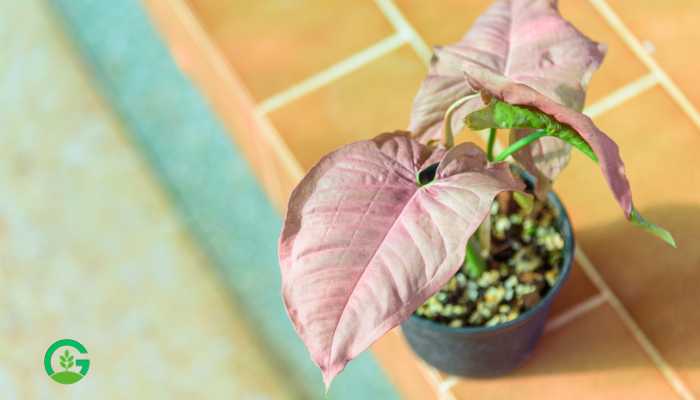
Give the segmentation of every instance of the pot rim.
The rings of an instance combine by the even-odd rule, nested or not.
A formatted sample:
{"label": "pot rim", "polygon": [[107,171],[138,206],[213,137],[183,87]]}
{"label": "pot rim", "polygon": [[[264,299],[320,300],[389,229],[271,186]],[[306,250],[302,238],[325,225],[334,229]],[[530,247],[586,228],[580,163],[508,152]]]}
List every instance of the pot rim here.
{"label": "pot rim", "polygon": [[528,310],[513,320],[492,326],[481,326],[451,327],[447,325],[430,320],[422,318],[412,313],[409,319],[412,323],[416,323],[435,330],[443,331],[447,333],[480,334],[509,329],[524,323],[535,315],[545,307],[549,306],[569,276],[572,267],[575,244],[571,222],[567,212],[558,196],[552,190],[548,194],[548,199],[555,209],[558,214],[558,222],[561,224],[560,231],[564,237],[564,242],[562,270],[555,286],[550,289],[543,299],[534,307]]}

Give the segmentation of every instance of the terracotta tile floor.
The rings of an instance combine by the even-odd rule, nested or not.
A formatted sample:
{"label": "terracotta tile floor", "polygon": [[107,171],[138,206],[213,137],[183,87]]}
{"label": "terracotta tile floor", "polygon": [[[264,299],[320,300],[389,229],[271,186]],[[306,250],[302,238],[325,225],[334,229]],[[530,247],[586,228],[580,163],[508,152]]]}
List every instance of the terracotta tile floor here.
{"label": "terracotta tile floor", "polygon": [[684,56],[686,50],[697,49],[700,41],[700,30],[697,25],[700,20],[700,2],[693,0],[673,0],[672,3],[656,0],[611,0],[610,4],[613,10],[623,17],[624,22],[639,39],[648,42],[653,50],[653,56],[670,76],[680,84],[696,108],[700,108],[700,76],[697,72],[697,59]]}
{"label": "terracotta tile floor", "polygon": [[382,132],[405,128],[410,113],[413,96],[418,89],[422,77],[425,73],[425,68],[422,62],[409,46],[405,45],[356,71],[289,104],[270,113],[269,118],[306,170],[315,164],[320,156],[351,141],[361,140]]}
{"label": "terracotta tile floor", "polygon": [[339,0],[311,0],[295,1],[273,0],[260,1],[240,0],[193,0],[188,2],[211,36],[243,78],[255,99],[262,100],[335,63],[390,35],[393,29],[371,0],[358,0],[350,2]]}
{"label": "terracotta tile floor", "polygon": [[[680,247],[675,251],[624,222],[596,167],[577,155],[556,186],[574,221],[579,245],[576,268],[554,308],[549,329],[530,361],[513,375],[497,380],[468,380],[445,376],[415,359],[397,329],[374,345],[372,349],[402,394],[408,399],[615,398],[693,398],[700,395],[700,314],[696,309],[700,296],[696,286],[700,273],[700,193],[700,171],[692,164],[700,147],[700,83],[695,69],[700,4],[695,0],[663,2],[652,0],[561,0],[562,13],[587,35],[609,46],[608,58],[591,82],[587,110],[620,145],[640,211],[672,231]],[[217,75],[193,65],[182,66],[202,87],[226,122],[229,114],[243,111],[221,99],[223,90],[250,98],[258,107],[244,125],[228,122],[238,141],[259,141],[257,153],[249,153],[255,165],[267,148],[274,161],[262,181],[277,204],[284,204],[289,188],[321,155],[349,141],[371,137],[378,132],[406,127],[412,98],[426,70],[427,46],[457,40],[489,2],[446,0],[437,7],[434,2],[401,0],[303,3],[287,10],[276,1],[254,6],[242,1],[207,0],[188,3],[178,0],[167,6],[148,0],[152,14],[177,54],[209,48],[197,63],[229,68]],[[290,172],[279,169],[296,163],[302,168]],[[279,154],[291,156],[292,164],[274,158]],[[473,140],[477,136],[464,134],[458,140]],[[198,40],[184,40],[187,32]]]}

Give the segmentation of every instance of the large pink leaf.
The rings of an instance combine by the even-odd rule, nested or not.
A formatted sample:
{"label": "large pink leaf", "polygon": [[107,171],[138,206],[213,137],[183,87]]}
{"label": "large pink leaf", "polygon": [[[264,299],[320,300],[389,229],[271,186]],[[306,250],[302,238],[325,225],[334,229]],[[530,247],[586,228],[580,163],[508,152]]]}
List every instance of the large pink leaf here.
{"label": "large pink leaf", "polygon": [[[439,150],[433,153],[425,146],[409,138],[407,133],[383,134],[374,139],[350,144],[324,157],[305,177],[292,194],[279,244],[284,303],[295,328],[307,347],[314,362],[321,368],[326,385],[355,357],[386,332],[403,321],[421,304],[447,282],[463,264],[466,242],[485,217],[496,194],[505,190],[523,190],[523,184],[512,177],[506,163],[488,165],[482,151],[472,144],[461,144],[446,152]],[[416,182],[417,172],[439,161],[435,180],[421,187]]]}
{"label": "large pink leaf", "polygon": [[[478,66],[490,69],[513,82],[525,84],[552,100],[575,110],[581,110],[584,104],[586,87],[593,73],[599,66],[605,54],[605,46],[591,41],[560,16],[555,0],[497,0],[486,12],[477,19],[472,28],[461,41],[453,45],[436,48],[428,76],[421,87],[415,99],[411,118],[410,129],[424,143],[442,137],[442,120],[447,109],[454,101],[476,92],[464,78],[468,66]],[[558,138],[545,137],[529,147],[529,151],[518,152],[516,158],[532,172],[552,180],[568,162],[570,147]],[[458,132],[464,128],[463,119],[469,112],[485,106],[478,97],[467,102],[456,110],[452,120],[452,132]],[[524,132],[514,132],[516,138],[521,137]]]}
{"label": "large pink leaf", "polygon": [[628,219],[632,216],[632,200],[631,189],[625,174],[624,164],[620,156],[617,144],[596,126],[589,117],[579,112],[555,102],[531,88],[525,85],[515,83],[485,68],[474,66],[469,66],[467,73],[471,85],[510,104],[529,106],[533,107],[547,114],[560,122],[568,125],[576,131],[589,145],[598,158],[601,170],[610,188]]}

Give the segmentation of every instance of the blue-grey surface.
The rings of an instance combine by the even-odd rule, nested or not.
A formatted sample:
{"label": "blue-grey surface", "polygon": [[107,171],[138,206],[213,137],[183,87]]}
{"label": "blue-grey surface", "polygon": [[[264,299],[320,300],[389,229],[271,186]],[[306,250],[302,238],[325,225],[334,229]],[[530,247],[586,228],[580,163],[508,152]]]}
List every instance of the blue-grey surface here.
{"label": "blue-grey surface", "polygon": [[[137,0],[110,2],[83,0],[56,0],[52,1],[92,69],[106,96],[112,103],[132,134],[133,140],[143,151],[194,233],[219,269],[238,302],[243,305],[271,351],[298,385],[303,398],[324,398],[320,375],[288,321],[280,300],[276,245],[281,222],[252,175],[249,167],[201,95],[175,65],[166,48]],[[398,395],[370,354],[366,353],[354,361],[335,381],[328,395],[329,399],[397,399]]]}

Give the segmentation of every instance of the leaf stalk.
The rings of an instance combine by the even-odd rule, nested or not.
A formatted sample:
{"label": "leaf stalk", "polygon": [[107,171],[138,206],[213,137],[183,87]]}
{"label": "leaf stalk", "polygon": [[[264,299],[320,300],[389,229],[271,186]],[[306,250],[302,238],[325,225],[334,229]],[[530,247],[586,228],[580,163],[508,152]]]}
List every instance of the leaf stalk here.
{"label": "leaf stalk", "polygon": [[444,117],[443,124],[444,124],[443,129],[444,134],[443,141],[443,145],[448,149],[454,146],[454,134],[452,130],[452,117],[454,113],[457,109],[468,101],[480,95],[479,93],[475,93],[463,97],[453,102],[447,110]]}
{"label": "leaf stalk", "polygon": [[515,153],[519,151],[533,142],[543,137],[548,135],[548,132],[544,130],[538,130],[522,138],[515,142],[510,145],[499,154],[493,161],[496,162],[501,162],[506,160],[510,156]]}
{"label": "leaf stalk", "polygon": [[490,128],[489,133],[487,145],[487,160],[491,162],[492,162],[494,157],[493,151],[494,153],[494,148],[496,137],[496,129],[494,128]]}

